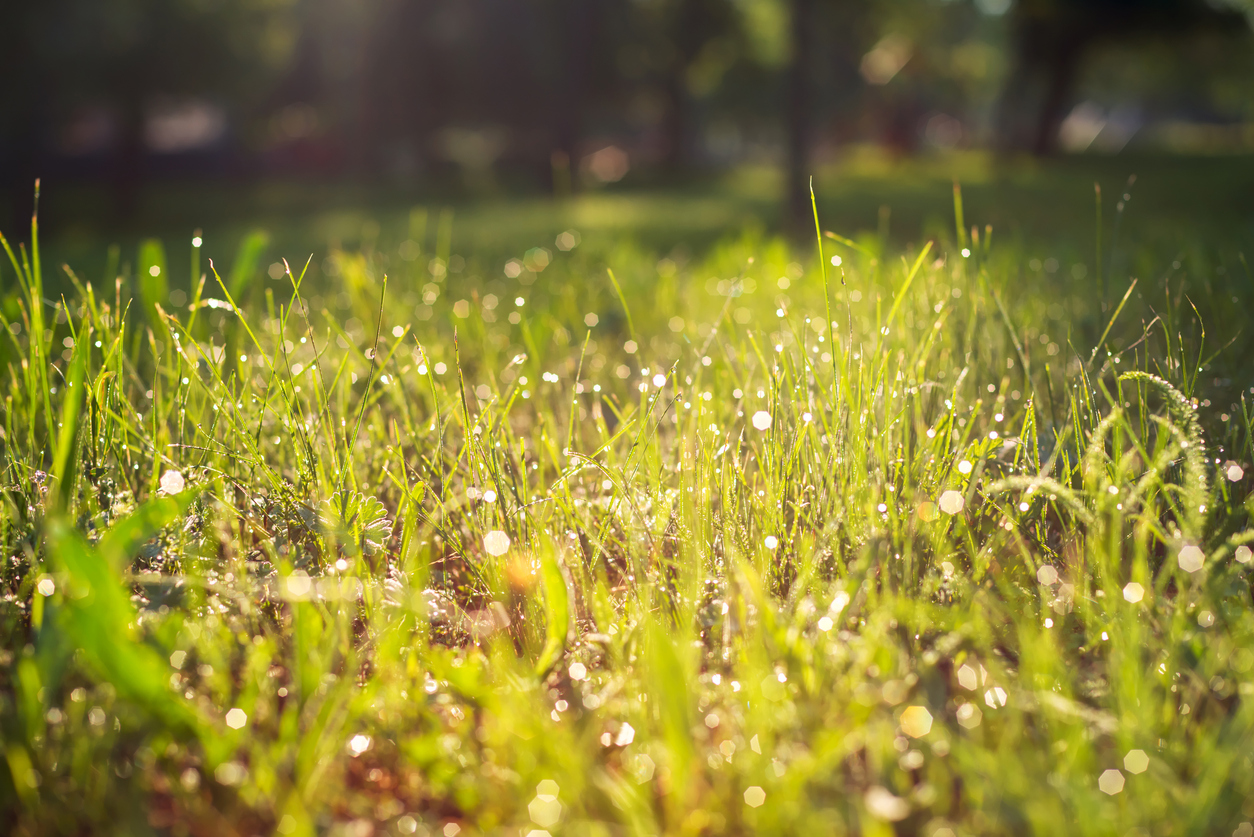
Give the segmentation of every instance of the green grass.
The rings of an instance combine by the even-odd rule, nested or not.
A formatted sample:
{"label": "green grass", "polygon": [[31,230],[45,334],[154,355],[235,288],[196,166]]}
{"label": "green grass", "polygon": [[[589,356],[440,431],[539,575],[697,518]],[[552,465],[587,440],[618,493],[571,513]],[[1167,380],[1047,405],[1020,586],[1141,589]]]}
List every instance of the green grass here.
{"label": "green grass", "polygon": [[[122,244],[122,261],[130,260],[140,239],[156,235],[182,252],[192,229],[208,230],[207,251],[226,259],[254,227],[270,230],[273,252],[302,260],[311,252],[317,254],[310,276],[318,279],[323,258],[333,246],[371,249],[376,243],[397,244],[412,234],[414,206],[427,207],[427,234],[432,245],[440,211],[447,206],[455,213],[450,245],[465,257],[503,260],[573,227],[583,232],[585,246],[607,249],[632,241],[650,252],[705,255],[710,247],[745,229],[778,230],[782,181],[778,168],[749,166],[693,178],[682,184],[650,184],[633,178],[612,188],[583,192],[564,202],[537,195],[490,196],[469,200],[447,184],[423,183],[421,188],[384,184],[370,188],[317,182],[265,183],[251,187],[237,182],[155,183],[143,195],[135,216],[117,216],[103,187],[56,185],[43,199],[48,264],[70,263],[84,277],[100,278],[109,272],[109,246]],[[919,158],[892,158],[872,149],[848,149],[819,171],[815,181],[821,219],[834,230],[885,233],[895,249],[954,230],[948,187],[959,176],[970,217],[994,225],[1001,242],[1078,261],[1093,258],[1093,182],[1102,182],[1111,214],[1131,175],[1137,175],[1119,233],[1133,241],[1186,250],[1199,240],[1250,247],[1254,211],[1247,197],[1254,188],[1254,157],[1174,158],[1089,155],[1047,161],[998,158],[979,152]],[[172,284],[188,289],[189,278],[182,260],[172,266]],[[1154,268],[1160,270],[1177,256],[1168,249]]]}
{"label": "green grass", "polygon": [[894,834],[1247,834],[1254,815],[1254,614],[1250,607],[1251,341],[1242,329],[1250,285],[1236,234],[1218,239],[1118,235],[1109,197],[1096,236],[1091,203],[1061,261],[954,202],[947,226],[912,244],[846,229],[803,247],[751,232],[685,256],[601,234],[565,251],[537,233],[510,278],[490,249],[459,251],[433,218],[318,257],[318,270],[261,278],[250,247],[173,305],[168,277],[201,273],[201,250],[149,242],[98,281],[52,278],[33,231],[3,271],[4,462],[0,813],[15,834]]}

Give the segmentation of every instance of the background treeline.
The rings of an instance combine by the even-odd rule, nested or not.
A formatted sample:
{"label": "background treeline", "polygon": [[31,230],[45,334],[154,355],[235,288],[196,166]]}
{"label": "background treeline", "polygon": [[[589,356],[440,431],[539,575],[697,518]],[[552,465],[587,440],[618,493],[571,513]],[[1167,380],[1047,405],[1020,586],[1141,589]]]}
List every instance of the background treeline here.
{"label": "background treeline", "polygon": [[24,194],[35,174],[109,182],[124,209],[146,177],[194,174],[414,180],[452,172],[472,191],[517,184],[560,190],[630,177],[668,175],[748,160],[784,161],[795,174],[845,144],[871,142],[898,152],[973,145],[1047,153],[1059,148],[1120,150],[1130,141],[1168,150],[1238,150],[1254,147],[1254,63],[1246,0],[515,0],[16,0],[6,8],[0,72],[0,184]]}

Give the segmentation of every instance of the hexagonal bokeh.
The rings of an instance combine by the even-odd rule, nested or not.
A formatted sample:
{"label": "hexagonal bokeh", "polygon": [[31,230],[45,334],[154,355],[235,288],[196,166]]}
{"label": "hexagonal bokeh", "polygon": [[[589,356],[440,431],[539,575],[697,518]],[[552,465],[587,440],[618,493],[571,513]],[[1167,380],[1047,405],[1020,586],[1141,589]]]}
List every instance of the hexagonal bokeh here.
{"label": "hexagonal bokeh", "polygon": [[547,796],[538,796],[527,806],[530,817],[534,823],[544,828],[555,825],[561,817],[562,803],[555,798]]}
{"label": "hexagonal bokeh", "polygon": [[1100,776],[1098,781],[1099,789],[1103,792],[1109,795],[1114,795],[1120,793],[1123,789],[1126,781],[1121,771],[1117,769],[1112,768],[1104,771]]}
{"label": "hexagonal bokeh", "polygon": [[982,720],[982,713],[978,706],[973,703],[965,703],[957,709],[956,715],[958,722],[961,726],[967,729],[972,729],[979,726]]}
{"label": "hexagonal bokeh", "polygon": [[745,790],[744,795],[745,803],[749,806],[755,808],[759,807],[764,804],[766,796],[764,789],[758,786],[751,786]]}
{"label": "hexagonal bokeh", "polygon": [[1141,601],[1144,596],[1144,587],[1140,584],[1136,582],[1129,582],[1123,589],[1123,596],[1125,600],[1131,603],[1136,603]]}
{"label": "hexagonal bokeh", "polygon": [[1133,749],[1128,752],[1124,759],[1124,767],[1130,774],[1139,774],[1144,772],[1148,769],[1149,761],[1148,755],[1142,749]]}
{"label": "hexagonal bokeh", "polygon": [[951,515],[956,515],[961,512],[965,504],[964,496],[959,492],[954,490],[948,490],[941,494],[938,505],[944,513]]}
{"label": "hexagonal bokeh", "polygon": [[868,789],[864,795],[864,802],[869,813],[878,819],[896,823],[910,815],[910,806],[907,800],[897,796],[887,789],[877,785]]}
{"label": "hexagonal bokeh", "polygon": [[964,664],[958,669],[957,676],[960,685],[965,689],[973,691],[978,687],[978,683],[976,671],[968,664]]}
{"label": "hexagonal bokeh", "polygon": [[907,735],[913,738],[918,738],[926,735],[930,732],[934,718],[924,706],[909,706],[902,714],[900,723],[902,731]]}
{"label": "hexagonal bokeh", "polygon": [[638,784],[644,784],[651,781],[655,773],[656,765],[649,755],[641,753],[637,755],[635,759],[635,777]]}
{"label": "hexagonal bokeh", "polygon": [[1181,569],[1187,572],[1192,573],[1199,571],[1202,567],[1204,563],[1204,554],[1198,546],[1194,545],[1187,545],[1181,549],[1178,558],[1178,564]]}

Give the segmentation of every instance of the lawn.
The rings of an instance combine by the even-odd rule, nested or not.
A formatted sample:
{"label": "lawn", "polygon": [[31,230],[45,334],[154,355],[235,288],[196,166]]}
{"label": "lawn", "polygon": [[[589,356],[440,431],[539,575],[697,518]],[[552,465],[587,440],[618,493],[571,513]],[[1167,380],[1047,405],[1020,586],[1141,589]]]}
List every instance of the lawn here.
{"label": "lawn", "polygon": [[[7,237],[1,269],[4,464],[0,812],[14,833],[441,835],[867,834],[1254,835],[1254,565],[1251,337],[1250,213],[1236,196],[1248,167],[1209,165],[1203,201],[1182,176],[1107,181],[1099,204],[1088,172],[1023,174],[1037,201],[964,168],[965,193],[931,170],[818,181],[817,236],[776,238],[751,175],[675,201],[603,194],[561,205],[543,202],[322,215],[312,230],[232,235],[233,253],[186,234],[111,252],[87,235],[58,240],[57,256],[94,250],[64,272],[42,257],[36,231]],[[1137,188],[1155,197],[1136,224]]]}

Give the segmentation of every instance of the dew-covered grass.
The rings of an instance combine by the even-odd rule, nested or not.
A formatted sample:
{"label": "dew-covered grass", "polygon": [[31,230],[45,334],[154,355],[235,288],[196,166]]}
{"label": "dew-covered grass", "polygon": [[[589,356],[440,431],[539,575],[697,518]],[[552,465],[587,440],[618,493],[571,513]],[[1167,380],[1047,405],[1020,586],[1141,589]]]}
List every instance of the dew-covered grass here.
{"label": "dew-covered grass", "polygon": [[[41,264],[36,236],[7,239],[1,286],[4,462],[0,813],[11,833],[446,835],[861,834],[1254,834],[1254,616],[1251,607],[1250,277],[1236,242],[1131,237],[1109,199],[1094,237],[1056,250],[1007,240],[944,198],[957,223],[901,251],[876,234],[837,230],[802,244],[746,233],[697,254],[657,252],[560,227],[509,259],[453,250],[443,221],[320,259],[314,278],[300,257],[264,276],[254,239],[208,270],[209,241],[165,250],[153,241],[99,282]],[[191,292],[167,284],[190,260]]]}

